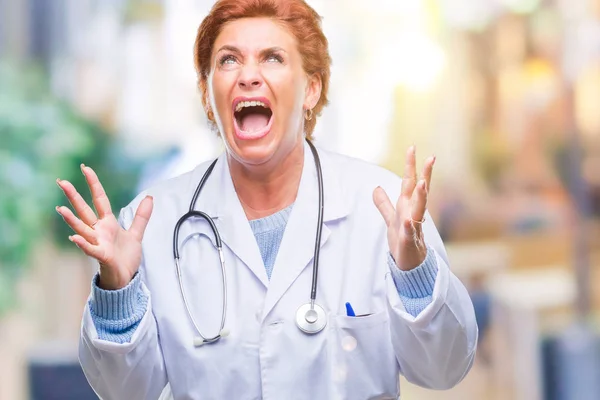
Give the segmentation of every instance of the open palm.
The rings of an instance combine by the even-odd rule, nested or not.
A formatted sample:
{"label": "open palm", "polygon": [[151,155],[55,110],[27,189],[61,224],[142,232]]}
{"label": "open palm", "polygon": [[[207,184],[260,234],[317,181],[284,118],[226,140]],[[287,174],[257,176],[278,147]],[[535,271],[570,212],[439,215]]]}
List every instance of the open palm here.
{"label": "open palm", "polygon": [[122,228],[112,212],[110,202],[101,183],[93,169],[82,164],[81,168],[92,195],[92,200],[97,213],[90,207],[75,188],[69,181],[57,179],[57,184],[63,191],[76,212],[77,216],[66,206],[56,206],[57,211],[76,234],[69,237],[85,254],[98,260],[100,264],[100,273],[99,286],[105,289],[115,290],[125,287],[131,280],[139,268],[142,255],[142,238],[152,212],[153,200],[149,195],[140,204],[130,228],[126,230]]}
{"label": "open palm", "polygon": [[402,182],[401,194],[394,207],[385,191],[380,187],[375,189],[373,195],[374,202],[384,219],[388,228],[387,235],[390,251],[398,267],[402,270],[410,270],[420,265],[425,259],[427,254],[422,227],[426,211],[427,199],[435,157],[430,157],[426,160],[422,178],[418,180],[416,170],[416,162],[415,147],[411,146],[407,151],[405,172]]}

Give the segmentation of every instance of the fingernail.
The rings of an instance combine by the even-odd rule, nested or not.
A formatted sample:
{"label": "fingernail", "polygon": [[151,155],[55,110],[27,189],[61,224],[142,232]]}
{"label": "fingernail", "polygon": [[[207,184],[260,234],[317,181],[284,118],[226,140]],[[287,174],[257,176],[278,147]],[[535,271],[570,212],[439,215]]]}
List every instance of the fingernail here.
{"label": "fingernail", "polygon": [[149,195],[146,197],[153,201],[153,196]]}
{"label": "fingernail", "polygon": [[61,215],[60,211],[59,206],[56,206],[55,209],[58,214]]}
{"label": "fingernail", "polygon": [[73,236],[69,236],[69,240],[73,243],[80,249],[82,248],[75,242],[74,241]]}
{"label": "fingernail", "polygon": [[56,180],[57,185],[62,189],[61,185],[61,181],[58,177]]}
{"label": "fingernail", "polygon": [[81,163],[80,166],[82,173],[84,173],[85,164],[83,163]]}
{"label": "fingernail", "polygon": [[435,163],[437,158],[434,154],[433,157],[433,163]]}

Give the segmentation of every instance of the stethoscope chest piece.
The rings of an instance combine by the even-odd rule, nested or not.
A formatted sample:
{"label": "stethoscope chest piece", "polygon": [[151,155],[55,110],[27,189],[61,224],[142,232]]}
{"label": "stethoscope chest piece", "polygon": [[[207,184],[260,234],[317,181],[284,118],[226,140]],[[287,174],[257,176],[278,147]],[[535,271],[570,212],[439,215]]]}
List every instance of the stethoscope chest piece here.
{"label": "stethoscope chest piece", "polygon": [[327,323],[327,318],[324,309],[317,304],[306,303],[298,308],[296,315],[296,323],[299,329],[308,334],[314,334],[323,330]]}

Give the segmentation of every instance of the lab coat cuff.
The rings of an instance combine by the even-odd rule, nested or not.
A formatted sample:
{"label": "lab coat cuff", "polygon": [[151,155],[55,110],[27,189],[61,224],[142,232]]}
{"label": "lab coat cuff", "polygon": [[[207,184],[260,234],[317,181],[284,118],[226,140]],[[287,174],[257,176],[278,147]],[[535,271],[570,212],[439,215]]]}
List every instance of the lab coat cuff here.
{"label": "lab coat cuff", "polygon": [[400,296],[412,299],[418,299],[432,296],[434,290],[436,279],[438,272],[438,268],[435,251],[428,246],[425,260],[417,267],[409,271],[403,271],[399,269],[390,253],[388,251],[388,264],[396,287]]}
{"label": "lab coat cuff", "polygon": [[99,274],[97,272],[92,281],[92,289],[89,301],[90,312],[95,316],[99,317],[104,320],[115,321],[130,319],[139,313],[140,306],[146,307],[147,299],[141,288],[142,281],[139,273],[136,273],[130,283],[124,288],[117,290],[107,290],[101,289],[98,285]]}
{"label": "lab coat cuff", "polygon": [[[114,354],[128,354],[141,343],[148,333],[156,323],[152,311],[152,301],[150,292],[142,281],[141,286],[139,299],[148,299],[144,304],[144,309],[140,318],[133,317],[128,320],[118,321],[114,321],[104,320],[93,314],[91,308],[89,299],[84,310],[82,324],[82,333],[81,338],[88,346],[93,347],[98,350]],[[134,319],[136,324],[141,319],[135,329],[128,342],[116,342],[104,338],[100,331],[106,331],[106,328],[115,330],[120,328],[129,324],[133,324]]]}
{"label": "lab coat cuff", "polygon": [[408,323],[413,329],[428,329],[430,322],[444,305],[445,305],[450,284],[450,272],[445,260],[437,252],[434,247],[432,252],[435,256],[438,267],[438,271],[431,299],[429,303],[416,317],[408,313],[404,304],[403,298],[399,293],[395,283],[391,272],[386,274],[386,278],[388,297],[388,301],[390,308],[390,312],[398,316],[404,323]]}

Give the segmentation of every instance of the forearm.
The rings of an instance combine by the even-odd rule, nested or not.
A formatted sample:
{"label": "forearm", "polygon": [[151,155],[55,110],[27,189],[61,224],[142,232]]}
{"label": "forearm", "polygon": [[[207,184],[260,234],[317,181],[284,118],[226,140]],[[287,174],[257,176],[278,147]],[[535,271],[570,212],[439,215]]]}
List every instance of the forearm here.
{"label": "forearm", "polygon": [[460,382],[472,366],[477,342],[477,328],[472,303],[464,286],[450,271],[446,261],[436,247],[432,247],[438,268],[436,280],[430,304],[415,317],[407,313],[393,280],[388,279],[388,300],[392,341],[403,375],[410,381],[421,386],[436,389],[448,389]]}
{"label": "forearm", "polygon": [[103,399],[135,399],[158,398],[167,381],[164,361],[157,332],[156,321],[151,310],[151,295],[138,275],[126,288],[110,293],[106,293],[94,286],[90,298],[84,312],[79,351],[81,365],[90,384]]}

